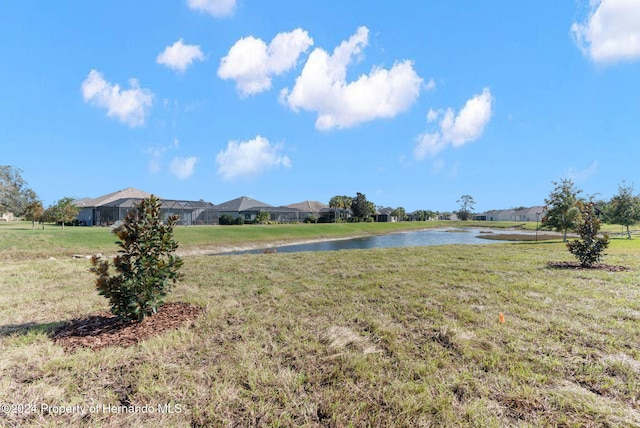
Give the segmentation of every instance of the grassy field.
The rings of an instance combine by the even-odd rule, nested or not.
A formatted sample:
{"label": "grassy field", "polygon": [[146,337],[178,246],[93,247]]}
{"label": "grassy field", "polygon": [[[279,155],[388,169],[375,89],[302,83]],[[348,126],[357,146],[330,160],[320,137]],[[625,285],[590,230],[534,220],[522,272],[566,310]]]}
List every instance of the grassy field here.
{"label": "grassy field", "polygon": [[[192,254],[229,250],[267,243],[280,244],[318,239],[332,239],[398,232],[405,230],[452,226],[456,226],[460,223],[444,222],[363,223],[254,225],[234,226],[200,226],[176,227],[175,236],[180,245],[180,251]],[[119,249],[113,244],[117,238],[111,233],[111,228],[91,227],[62,227],[46,224],[44,230],[37,228],[31,231],[31,224],[24,222],[0,224],[0,259],[6,261],[37,258],[62,257],[69,257],[75,254],[93,254],[97,252],[112,254]],[[504,223],[494,222],[491,227],[508,227],[518,223]],[[475,223],[467,222],[467,227],[474,224],[486,226],[487,222]]]}
{"label": "grassy field", "polygon": [[[185,260],[185,277],[169,300],[201,304],[207,311],[192,328],[178,330],[145,341],[134,347],[66,353],[49,339],[49,333],[64,321],[107,308],[107,301],[96,294],[87,260],[68,257],[42,258],[60,252],[115,251],[113,237],[98,228],[65,228],[65,234],[0,227],[0,250],[21,255],[5,255],[0,264],[0,403],[15,404],[8,415],[0,411],[0,425],[43,426],[388,426],[577,426],[640,426],[640,240],[614,239],[604,263],[631,267],[625,272],[549,268],[548,261],[573,261],[562,242],[526,243],[361,250],[317,253],[240,255],[224,257],[188,256]],[[299,231],[256,238],[257,233],[276,233],[266,227],[235,229],[178,228],[177,235],[185,248],[200,249],[243,242],[239,235],[215,235],[211,230],[244,235],[248,241],[313,239]],[[355,230],[325,228],[322,236],[353,235]],[[18,415],[19,406],[33,403],[36,407]],[[370,228],[361,233],[381,233],[385,230]],[[497,322],[500,311],[506,316],[504,325]]]}

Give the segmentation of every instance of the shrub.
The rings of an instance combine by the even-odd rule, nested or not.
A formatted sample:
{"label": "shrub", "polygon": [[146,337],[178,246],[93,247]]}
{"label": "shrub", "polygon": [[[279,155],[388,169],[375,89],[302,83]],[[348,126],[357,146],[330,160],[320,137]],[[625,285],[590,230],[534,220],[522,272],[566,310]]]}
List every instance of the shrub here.
{"label": "shrub", "polygon": [[161,220],[160,200],[153,195],[141,201],[135,208],[128,213],[123,223],[113,230],[120,240],[117,244],[122,248],[112,262],[117,274],[109,277],[110,261],[104,261],[97,257],[93,257],[91,271],[97,275],[96,284],[99,294],[110,300],[111,312],[126,321],[141,321],[145,316],[157,313],[159,307],[164,303],[164,299],[180,276],[178,272],[184,260],[171,254],[179,247],[173,236],[173,229],[178,219],[177,215],[169,217],[164,224]]}
{"label": "shrub", "polygon": [[578,201],[576,204],[580,214],[579,219],[579,223],[576,229],[582,239],[567,242],[568,250],[577,257],[583,267],[590,267],[594,264],[599,262],[601,258],[605,255],[604,250],[608,247],[609,241],[608,234],[601,237],[597,237],[601,223],[596,214],[595,203],[591,201],[587,202]]}
{"label": "shrub", "polygon": [[220,216],[219,220],[219,224],[222,225],[230,225],[234,224],[235,219],[232,215],[226,214],[224,214]]}
{"label": "shrub", "polygon": [[269,224],[270,224],[271,215],[269,212],[265,211],[261,211],[257,214],[256,219],[255,218],[256,223]]}

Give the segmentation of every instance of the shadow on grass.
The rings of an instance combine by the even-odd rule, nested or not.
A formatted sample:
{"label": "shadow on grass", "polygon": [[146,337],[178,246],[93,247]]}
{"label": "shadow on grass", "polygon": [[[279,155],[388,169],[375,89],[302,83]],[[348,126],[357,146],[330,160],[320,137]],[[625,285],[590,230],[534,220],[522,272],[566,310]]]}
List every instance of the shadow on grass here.
{"label": "shadow on grass", "polygon": [[562,239],[562,235],[548,234],[541,233],[536,237],[535,233],[504,233],[494,234],[490,232],[488,233],[484,233],[477,237],[490,240],[496,240],[518,242],[529,242],[552,241],[557,241]]}
{"label": "shadow on grass", "polygon": [[617,265],[609,265],[601,263],[594,264],[590,266],[583,266],[578,262],[548,262],[548,267],[554,269],[582,270],[587,270],[589,271],[598,270],[610,272],[622,272],[631,271],[631,268],[625,266]]}
{"label": "shadow on grass", "polygon": [[552,245],[565,243],[561,239],[557,239],[555,240],[542,240],[534,241],[536,240],[528,241],[508,241],[513,245]]}
{"label": "shadow on grass", "polygon": [[54,332],[67,323],[68,322],[63,321],[61,322],[39,323],[30,322],[19,324],[12,324],[0,326],[0,336],[26,335],[30,333],[42,333],[48,335],[52,335]]}
{"label": "shadow on grass", "polygon": [[191,327],[197,318],[205,312],[204,308],[198,305],[182,302],[170,302],[164,304],[156,314],[146,316],[141,322],[129,322],[118,319],[115,315],[105,312],[94,314],[90,314],[68,321],[45,323],[40,324],[31,322],[26,323],[0,326],[0,337],[23,336],[31,333],[44,334],[67,351],[71,351],[81,348],[90,348],[96,350],[109,346],[120,346],[124,347],[133,345],[144,339],[183,327]]}

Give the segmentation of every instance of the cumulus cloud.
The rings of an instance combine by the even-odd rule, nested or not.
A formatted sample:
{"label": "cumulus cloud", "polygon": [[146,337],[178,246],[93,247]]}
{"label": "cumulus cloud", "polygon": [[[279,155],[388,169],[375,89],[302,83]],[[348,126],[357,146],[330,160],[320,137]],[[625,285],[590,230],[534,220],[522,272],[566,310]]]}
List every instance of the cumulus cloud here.
{"label": "cumulus cloud", "polygon": [[159,64],[165,65],[175,71],[184,72],[193,62],[195,60],[204,61],[204,55],[198,45],[189,45],[183,43],[183,39],[180,39],[171,46],[167,46],[163,52],[157,56],[156,61]]}
{"label": "cumulus cloud", "polygon": [[421,160],[428,156],[433,156],[449,146],[458,147],[476,140],[482,133],[492,114],[492,107],[493,99],[488,87],[468,100],[456,116],[454,111],[450,108],[443,112],[430,109],[427,115],[427,122],[431,123],[442,117],[439,123],[439,130],[432,132],[427,132],[418,137],[414,153],[416,159]]}
{"label": "cumulus cloud", "polygon": [[579,48],[596,63],[609,63],[624,60],[631,60],[640,59],[640,2],[636,0],[593,0],[591,11],[585,22],[572,24],[571,31]]}
{"label": "cumulus cloud", "polygon": [[247,141],[230,141],[226,149],[218,153],[216,157],[216,162],[218,166],[218,173],[225,180],[231,180],[237,178],[246,178],[258,175],[269,169],[281,167],[289,168],[292,165],[290,159],[286,156],[281,155],[282,145],[278,144],[273,145],[265,138],[258,135],[255,139]]}
{"label": "cumulus cloud", "polygon": [[129,80],[130,89],[122,90],[118,84],[113,84],[106,81],[101,73],[94,69],[89,72],[87,77],[82,83],[81,87],[83,95],[84,101],[105,109],[107,110],[107,116],[114,117],[120,121],[132,127],[140,126],[144,124],[146,116],[153,103],[153,94],[149,89],[140,88],[138,81],[133,78]]}
{"label": "cumulus cloud", "polygon": [[[361,75],[356,81],[346,82],[347,67],[355,60],[361,59],[363,50],[367,46],[369,31],[365,26],[359,28],[355,34],[335,48],[332,54],[320,48],[316,48],[309,56],[305,65],[292,90],[284,89],[281,93],[281,101],[295,111],[302,109],[317,112],[316,129],[323,130],[352,127],[365,122],[381,118],[391,118],[408,109],[416,100],[420,92],[423,80],[414,71],[412,62],[408,60],[397,62],[389,69],[375,66],[369,74]],[[431,89],[436,86],[431,80],[425,89]]]}
{"label": "cumulus cloud", "polygon": [[271,89],[271,76],[279,75],[294,67],[300,55],[313,45],[313,40],[306,31],[299,28],[289,32],[278,33],[268,45],[262,40],[251,36],[242,38],[233,45],[226,56],[221,59],[218,74],[219,78],[235,80],[238,91],[244,96],[256,94]]}
{"label": "cumulus cloud", "polygon": [[172,160],[169,166],[169,171],[173,174],[180,179],[184,179],[190,177],[194,173],[196,162],[197,164],[198,159],[197,157],[179,158],[179,157]]}
{"label": "cumulus cloud", "polygon": [[187,4],[189,8],[207,13],[215,17],[224,17],[232,15],[235,10],[236,4],[236,0],[187,0]]}

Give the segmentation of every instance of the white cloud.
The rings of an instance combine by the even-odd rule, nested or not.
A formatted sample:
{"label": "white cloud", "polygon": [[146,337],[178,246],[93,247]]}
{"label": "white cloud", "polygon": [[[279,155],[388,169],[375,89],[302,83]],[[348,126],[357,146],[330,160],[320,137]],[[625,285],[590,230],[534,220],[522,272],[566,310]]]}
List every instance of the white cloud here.
{"label": "white cloud", "polygon": [[230,49],[227,55],[221,59],[217,75],[224,80],[230,79],[235,80],[238,91],[244,96],[252,95],[271,89],[271,76],[281,74],[294,67],[299,56],[309,48],[313,43],[307,32],[299,28],[289,32],[278,33],[268,46],[263,40],[250,36],[238,40]]}
{"label": "white cloud", "polygon": [[[361,58],[362,52],[368,43],[368,28],[360,27],[355,34],[335,48],[332,55],[317,47],[309,56],[305,65],[292,90],[284,89],[281,93],[281,101],[295,111],[302,109],[317,112],[316,128],[322,130],[353,127],[361,123],[381,118],[391,118],[408,109],[415,101],[419,95],[423,80],[414,72],[412,61],[397,62],[389,69],[374,66],[369,74],[360,76],[356,81],[346,82],[346,71],[349,64]],[[432,88],[436,86],[431,80],[425,88]]]}
{"label": "white cloud", "polygon": [[586,180],[597,173],[598,167],[599,166],[598,161],[594,161],[590,166],[585,169],[579,170],[572,167],[569,168],[567,174],[567,178],[577,183],[582,182]]}
{"label": "white cloud", "polygon": [[237,178],[249,177],[261,174],[268,169],[283,167],[289,168],[291,164],[290,158],[280,155],[282,148],[281,144],[272,145],[267,139],[258,135],[255,139],[247,141],[230,141],[226,149],[218,153],[216,157],[216,162],[218,165],[218,172],[224,180],[231,180]]}
{"label": "white cloud", "polygon": [[195,165],[199,159],[196,157],[189,157],[187,158],[174,158],[171,162],[169,166],[170,172],[180,179],[184,179],[190,177],[194,173]]}
{"label": "white cloud", "polygon": [[153,174],[159,173],[161,169],[161,160],[164,153],[166,149],[162,147],[152,147],[145,150],[145,153],[150,155],[151,157],[148,163],[148,171]]}
{"label": "white cloud", "polygon": [[493,100],[489,88],[485,88],[482,93],[474,96],[466,102],[464,106],[456,116],[450,107],[443,114],[430,109],[426,121],[432,122],[442,115],[443,117],[439,124],[439,130],[434,132],[427,132],[418,137],[418,141],[414,151],[416,159],[420,160],[427,156],[432,156],[440,152],[448,146],[459,147],[480,137],[492,114],[492,106]]}
{"label": "white cloud", "polygon": [[236,4],[236,0],[187,0],[187,4],[189,8],[207,13],[213,16],[218,17],[224,17],[232,15],[235,10]]}
{"label": "white cloud", "polygon": [[163,161],[161,160],[166,152],[172,149],[177,149],[179,146],[179,139],[174,139],[172,143],[164,146],[151,146],[144,150],[144,153],[150,155],[150,158],[148,164],[148,171],[153,174],[161,173]]}
{"label": "white cloud", "polygon": [[436,87],[435,81],[432,79],[431,79],[426,83],[428,84],[424,85],[424,89],[428,91],[430,90],[434,90]]}
{"label": "white cloud", "polygon": [[429,109],[428,113],[427,114],[427,122],[430,123],[434,122],[438,117],[440,113],[440,112],[432,110],[434,109]]}
{"label": "white cloud", "polygon": [[640,0],[592,0],[590,14],[584,23],[574,23],[570,29],[579,48],[596,63],[609,63],[624,60],[640,59]]}
{"label": "white cloud", "polygon": [[94,69],[90,71],[87,77],[81,84],[84,101],[95,105],[101,108],[107,109],[107,116],[116,118],[120,121],[132,127],[140,126],[144,124],[146,116],[153,103],[153,93],[147,89],[140,88],[138,81],[133,78],[129,80],[130,89],[122,90],[118,84],[113,84],[106,81],[103,77],[101,73]]}
{"label": "white cloud", "polygon": [[165,65],[173,70],[180,72],[183,72],[196,60],[204,61],[204,55],[198,45],[187,45],[183,43],[183,39],[180,39],[171,46],[167,46],[163,52],[157,56],[156,61],[159,64]]}

